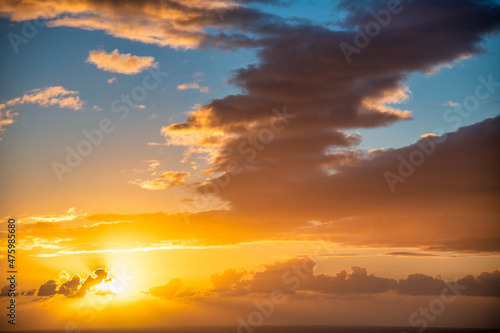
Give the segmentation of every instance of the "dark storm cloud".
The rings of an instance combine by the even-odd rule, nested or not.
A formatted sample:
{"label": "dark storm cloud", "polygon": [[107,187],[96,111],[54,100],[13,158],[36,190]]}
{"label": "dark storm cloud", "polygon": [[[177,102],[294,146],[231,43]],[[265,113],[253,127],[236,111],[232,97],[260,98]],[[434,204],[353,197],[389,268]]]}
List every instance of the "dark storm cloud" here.
{"label": "dark storm cloud", "polygon": [[[398,155],[411,153],[417,146],[372,155],[355,149],[361,138],[343,132],[350,128],[377,127],[412,118],[410,111],[385,105],[403,101],[410,92],[403,84],[413,72],[429,72],[439,65],[482,52],[481,42],[486,35],[496,33],[500,25],[500,5],[487,1],[401,1],[401,11],[391,17],[391,22],[358,53],[352,54],[352,61],[348,64],[339,46],[341,42],[354,43],[357,29],[373,18],[370,9],[379,12],[387,7],[386,2],[373,2],[347,16],[344,31],[335,31],[314,25],[256,24],[260,30],[259,63],[235,71],[231,82],[241,88],[241,93],[214,100],[190,116],[186,122],[165,127],[163,133],[170,144],[183,144],[211,150],[214,157],[211,161],[210,172],[225,172],[234,161],[243,168],[220,193],[221,198],[230,203],[234,217],[251,216],[269,224],[294,227],[315,219],[325,223],[314,232],[333,233],[339,241],[385,245],[420,246],[435,250],[458,250],[499,251],[497,212],[493,205],[493,193],[498,193],[497,156],[498,120],[488,121],[450,136],[414,175],[404,183],[404,188],[395,196],[389,191],[383,176],[385,171],[397,169]],[[287,120],[285,130],[273,131],[270,143],[255,145],[254,154],[246,153],[250,142],[255,142],[264,129],[270,128],[278,113]],[[349,2],[341,2],[341,9],[350,10]],[[407,237],[408,228],[421,237]],[[212,186],[213,182],[200,187],[202,192]],[[350,222],[333,222],[348,217]]]}

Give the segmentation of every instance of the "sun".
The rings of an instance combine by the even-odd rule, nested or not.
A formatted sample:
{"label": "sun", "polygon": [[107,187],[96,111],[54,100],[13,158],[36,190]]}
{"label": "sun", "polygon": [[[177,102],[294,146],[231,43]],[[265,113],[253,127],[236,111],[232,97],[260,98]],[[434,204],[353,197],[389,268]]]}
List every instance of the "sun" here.
{"label": "sun", "polygon": [[105,280],[95,287],[95,293],[98,294],[102,295],[111,294],[119,294],[123,292],[125,288],[114,279],[112,278],[108,278],[110,279]]}

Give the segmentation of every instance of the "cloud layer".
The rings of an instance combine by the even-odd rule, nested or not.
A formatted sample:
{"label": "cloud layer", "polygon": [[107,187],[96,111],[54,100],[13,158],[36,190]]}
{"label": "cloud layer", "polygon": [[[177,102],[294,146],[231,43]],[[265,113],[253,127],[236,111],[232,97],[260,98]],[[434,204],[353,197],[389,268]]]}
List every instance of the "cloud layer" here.
{"label": "cloud layer", "polygon": [[[264,269],[257,272],[238,271],[234,269],[228,269],[221,273],[210,275],[214,288],[207,292],[184,287],[183,281],[178,278],[170,279],[166,284],[149,288],[146,293],[164,299],[182,301],[189,299],[196,299],[201,301],[206,298],[215,297],[235,297],[264,294],[269,294],[278,290],[285,295],[294,295],[298,297],[326,297],[352,295],[367,295],[393,292],[398,294],[415,296],[420,295],[440,296],[447,293],[448,297],[465,296],[500,297],[500,271],[482,272],[476,276],[470,275],[451,281],[446,281],[440,278],[418,273],[411,274],[404,278],[398,279],[379,277],[374,274],[369,274],[365,268],[353,266],[350,272],[343,270],[334,275],[322,274],[315,274],[316,261],[308,257],[301,257],[262,266]],[[54,296],[58,294],[68,297],[82,297],[91,290],[98,295],[108,294],[94,287],[100,284],[111,281],[110,272],[99,267],[83,281],[78,275],[65,278],[64,283],[57,280],[50,280],[41,285],[35,295],[40,296]],[[2,296],[6,296],[6,286],[2,290]]]}
{"label": "cloud layer", "polygon": [[[99,30],[115,37],[150,44],[186,49],[196,48],[206,45],[215,45],[228,47],[253,45],[252,38],[246,34],[261,30],[274,20],[280,20],[276,17],[242,6],[251,1],[225,0],[212,1],[208,0],[198,0],[194,1],[178,0],[162,1],[148,0],[144,1],[132,0],[121,1],[117,0],[97,1],[98,0],[60,1],[56,0],[36,1],[23,0],[14,2],[0,2],[0,13],[13,21],[23,21],[41,18],[46,18],[48,27],[70,27],[88,30]],[[208,33],[207,28],[216,29],[215,33]],[[268,1],[278,4],[282,1]]]}
{"label": "cloud layer", "polygon": [[264,266],[265,270],[251,274],[244,271],[240,272],[230,268],[221,274],[212,275],[212,282],[216,288],[211,291],[226,296],[239,296],[258,293],[270,293],[276,290],[280,290],[286,294],[292,294],[308,292],[310,296],[314,296],[366,294],[374,294],[392,292],[404,295],[431,295],[440,296],[443,290],[452,295],[500,297],[500,271],[482,272],[478,276],[468,275],[455,281],[445,281],[438,277],[433,277],[418,273],[412,274],[405,278],[397,280],[390,278],[379,277],[373,274],[369,274],[365,268],[353,266],[350,272],[343,270],[335,275],[319,274],[314,274],[316,263],[313,259],[307,257],[303,258],[297,258]]}
{"label": "cloud layer", "polygon": [[[339,10],[348,12],[341,32],[306,23],[295,25],[282,24],[260,25],[258,63],[235,71],[230,82],[241,88],[241,93],[214,100],[200,107],[183,122],[166,126],[161,130],[168,145],[186,145],[186,160],[197,154],[206,154],[209,166],[205,173],[215,177],[197,188],[201,193],[214,194],[232,207],[228,215],[242,225],[256,219],[270,230],[294,230],[303,237],[320,233],[333,235],[334,241],[377,246],[412,246],[440,250],[499,251],[498,227],[494,220],[499,218],[493,198],[498,195],[498,177],[494,169],[498,167],[498,119],[490,120],[449,135],[445,143],[424,141],[399,150],[367,152],[356,148],[363,138],[346,131],[358,128],[374,128],[412,119],[412,112],[403,107],[411,92],[405,83],[413,72],[427,73],[437,66],[480,53],[484,35],[498,33],[500,6],[493,1],[401,1],[402,12],[393,16],[389,25],[347,63],[339,44],[343,42],[354,43],[358,29],[374,19],[370,11],[386,9],[385,1],[370,1],[366,9],[353,9],[346,0],[339,3]],[[409,179],[397,183],[398,194],[393,194],[384,176],[386,171],[397,172],[400,160],[425,144],[436,146],[435,150]],[[210,206],[200,204],[200,200],[191,206],[210,211]],[[312,220],[321,222],[316,228],[307,223]],[[450,123],[450,132],[456,129]]]}

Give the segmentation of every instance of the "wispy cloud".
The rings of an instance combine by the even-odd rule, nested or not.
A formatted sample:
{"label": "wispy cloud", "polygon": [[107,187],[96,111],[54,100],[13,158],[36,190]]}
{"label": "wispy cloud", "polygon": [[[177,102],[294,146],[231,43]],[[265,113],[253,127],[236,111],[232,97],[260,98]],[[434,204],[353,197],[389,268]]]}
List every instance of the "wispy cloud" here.
{"label": "wispy cloud", "polygon": [[[191,174],[188,172],[183,172],[167,171],[169,172],[164,172],[158,175],[155,173],[153,174],[157,176],[152,180],[146,180],[136,179],[129,182],[129,184],[137,185],[144,189],[151,190],[161,190],[176,186],[185,184],[185,179]],[[156,167],[154,162],[150,164],[150,170]]]}
{"label": "wispy cloud", "polygon": [[160,175],[160,178],[165,180],[168,181],[171,186],[173,186],[180,185],[185,183],[185,178],[186,178],[191,174],[188,172],[180,172],[168,171],[170,172],[165,172]]}
{"label": "wispy cloud", "polygon": [[82,109],[84,103],[80,98],[77,91],[67,90],[61,86],[53,86],[40,89],[35,89],[28,92],[21,97],[15,98],[3,103],[0,103],[0,135],[5,131],[5,127],[14,123],[18,113],[13,110],[13,107],[24,104],[37,104],[44,107],[54,106],[76,110]]}
{"label": "wispy cloud", "polygon": [[453,107],[458,106],[461,104],[456,102],[450,101],[447,102],[442,104],[443,107]]}
{"label": "wispy cloud", "polygon": [[129,181],[129,184],[136,185],[144,189],[151,190],[162,190],[170,188],[169,184],[161,181],[147,180],[143,180],[137,179],[135,180]]}
{"label": "wispy cloud", "polygon": [[55,253],[49,254],[37,254],[36,256],[42,257],[43,256],[53,256],[66,255],[90,253],[119,253],[142,252],[157,251],[164,250],[187,249],[229,249],[237,247],[236,245],[197,245],[179,244],[170,243],[166,244],[160,244],[151,246],[130,248],[114,249],[83,250],[62,250]]}
{"label": "wispy cloud", "polygon": [[19,241],[19,248],[25,250],[31,250],[36,248],[47,249],[63,249],[66,247],[60,243],[72,241],[72,238],[64,238],[46,239],[38,237],[27,236]]}
{"label": "wispy cloud", "polygon": [[26,223],[49,222],[49,223],[64,222],[75,220],[75,219],[87,216],[87,214],[82,212],[83,211],[78,211],[74,208],[70,208],[63,214],[42,215],[38,216],[32,216],[20,218],[18,222]]}
{"label": "wispy cloud", "polygon": [[66,90],[63,86],[52,86],[41,89],[35,89],[30,91],[23,96],[10,100],[3,104],[0,104],[0,110],[13,106],[23,104],[37,104],[44,107],[55,106],[62,108],[67,108],[75,110],[79,110],[82,108],[83,104],[78,95],[77,91]]}
{"label": "wispy cloud", "polygon": [[[18,113],[11,110],[2,110],[5,108],[5,104],[1,104],[0,107],[0,135],[5,131],[5,127],[14,123],[15,121],[15,117],[17,117]],[[1,136],[0,140],[2,140]]]}

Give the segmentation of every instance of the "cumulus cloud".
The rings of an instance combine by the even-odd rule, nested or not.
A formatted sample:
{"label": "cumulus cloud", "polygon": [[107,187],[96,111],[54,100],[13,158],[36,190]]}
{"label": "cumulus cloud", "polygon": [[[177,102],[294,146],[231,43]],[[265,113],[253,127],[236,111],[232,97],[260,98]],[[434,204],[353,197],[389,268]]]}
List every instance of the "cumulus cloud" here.
{"label": "cumulus cloud", "polygon": [[212,292],[224,295],[245,295],[259,293],[270,293],[277,289],[281,290],[283,293],[293,295],[300,291],[312,292],[318,295],[335,295],[376,294],[394,292],[404,295],[440,295],[446,287],[449,293],[454,293],[451,289],[455,288],[461,295],[468,296],[500,297],[500,271],[483,272],[476,276],[470,275],[454,281],[446,281],[438,277],[433,277],[419,273],[411,274],[406,278],[398,279],[379,277],[362,267],[352,266],[350,272],[343,270],[334,275],[322,274],[318,275],[314,273],[316,262],[309,257],[291,259],[264,266],[264,270],[253,274],[248,278],[243,278],[244,273],[238,273],[234,270],[227,270],[221,275],[212,275],[212,281],[215,287]]}
{"label": "cumulus cloud", "polygon": [[[96,286],[104,282],[110,282],[111,280],[109,271],[103,268],[98,268],[88,275],[86,279],[82,281],[79,275],[75,275],[70,279],[62,284],[58,281],[53,279],[46,282],[39,287],[37,294],[39,296],[53,296],[57,294],[61,294],[67,297],[83,297],[88,292],[93,289],[98,295],[100,290],[94,290]],[[65,271],[63,276],[68,274]]]}
{"label": "cumulus cloud", "polygon": [[[143,56],[133,56],[129,53],[125,54],[120,54],[118,49],[113,50],[110,54],[103,50],[93,50],[89,52],[89,56],[86,62],[95,64],[99,69],[110,72],[130,75],[139,73],[146,69],[151,67],[156,68],[158,64],[153,57]],[[110,84],[117,80],[114,78],[107,80]]]}
{"label": "cumulus cloud", "polygon": [[89,291],[92,288],[102,283],[103,282],[108,282],[110,277],[109,276],[109,271],[103,268],[98,268],[91,273],[87,277],[81,284],[78,289],[78,292],[80,296],[85,295],[85,293]]}
{"label": "cumulus cloud", "polygon": [[240,290],[245,288],[248,281],[242,281],[242,278],[248,273],[245,271],[238,271],[234,269],[227,269],[221,274],[217,273],[210,276],[212,283],[215,288],[211,291],[218,292],[224,292],[231,291]]}
{"label": "cumulus cloud", "polygon": [[[11,295],[9,295],[10,285],[4,285],[0,290],[0,297],[11,297]],[[15,294],[16,298],[19,294],[19,292],[16,292]],[[16,287],[16,291],[18,286],[17,282],[15,283]],[[23,294],[22,292],[21,294]]]}
{"label": "cumulus cloud", "polygon": [[115,77],[113,77],[107,80],[108,85],[109,84],[112,84],[117,81],[117,78]]}
{"label": "cumulus cloud", "polygon": [[22,292],[21,294],[24,296],[34,296],[36,293],[36,289],[30,289],[32,290],[27,290]]}
{"label": "cumulus cloud", "polygon": [[56,294],[57,294],[56,288],[57,290],[58,285],[56,280],[49,280],[40,286],[40,287],[37,294],[39,296],[52,296]]}
{"label": "cumulus cloud", "polygon": [[74,275],[71,279],[63,283],[59,288],[58,293],[67,296],[75,294],[80,286],[81,282],[80,276],[78,275]]}
{"label": "cumulus cloud", "polygon": [[184,83],[182,84],[177,86],[177,89],[180,90],[196,89],[200,91],[201,92],[207,93],[210,91],[210,87],[206,86],[204,87],[200,87],[198,83]]}

